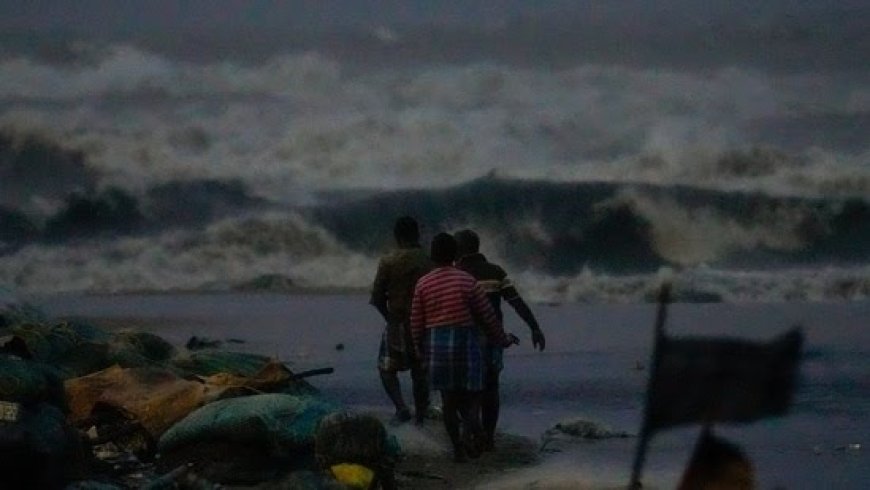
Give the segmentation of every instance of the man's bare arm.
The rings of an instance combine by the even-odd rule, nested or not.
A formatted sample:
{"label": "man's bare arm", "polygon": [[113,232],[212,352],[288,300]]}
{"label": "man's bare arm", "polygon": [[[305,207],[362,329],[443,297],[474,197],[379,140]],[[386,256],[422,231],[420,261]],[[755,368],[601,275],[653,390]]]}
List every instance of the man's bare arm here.
{"label": "man's bare arm", "polygon": [[534,315],[529,307],[518,293],[506,300],[516,312],[521,319],[528,325],[531,331],[533,347],[543,351],[546,345],[546,340]]}

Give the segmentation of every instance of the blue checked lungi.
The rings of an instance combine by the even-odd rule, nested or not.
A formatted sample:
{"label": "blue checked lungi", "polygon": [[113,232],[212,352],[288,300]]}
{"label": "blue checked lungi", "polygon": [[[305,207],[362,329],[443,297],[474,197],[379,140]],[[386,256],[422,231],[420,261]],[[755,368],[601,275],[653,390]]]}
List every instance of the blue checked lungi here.
{"label": "blue checked lungi", "polygon": [[456,390],[479,391],[483,390],[483,361],[477,328],[461,326],[457,327],[449,326],[441,326],[426,329],[424,349],[429,370],[430,387],[435,390]]}
{"label": "blue checked lungi", "polygon": [[499,373],[503,370],[504,366],[503,360],[504,352],[504,348],[493,344],[489,342],[486,336],[481,332],[479,335],[479,339],[483,356],[484,368]]}

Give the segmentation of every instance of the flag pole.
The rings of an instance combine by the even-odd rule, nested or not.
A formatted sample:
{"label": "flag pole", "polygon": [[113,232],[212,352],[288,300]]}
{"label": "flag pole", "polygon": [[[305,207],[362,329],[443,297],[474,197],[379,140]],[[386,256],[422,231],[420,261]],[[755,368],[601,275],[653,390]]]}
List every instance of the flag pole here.
{"label": "flag pole", "polygon": [[670,301],[670,294],[671,286],[669,282],[665,282],[661,286],[658,297],[658,306],[654,329],[654,337],[652,358],[646,394],[646,399],[641,430],[635,454],[630,483],[628,489],[633,490],[643,488],[640,479],[643,465],[645,461],[646,451],[651,434],[649,419],[649,403],[652,396],[651,391],[658,367],[660,347],[664,339],[664,326],[667,316],[667,306]]}

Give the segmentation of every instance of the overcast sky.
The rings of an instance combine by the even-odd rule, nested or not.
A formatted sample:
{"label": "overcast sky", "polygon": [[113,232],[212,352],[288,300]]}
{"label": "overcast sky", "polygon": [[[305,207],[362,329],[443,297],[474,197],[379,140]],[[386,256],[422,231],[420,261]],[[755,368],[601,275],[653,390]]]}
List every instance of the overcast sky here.
{"label": "overcast sky", "polygon": [[347,25],[372,24],[411,24],[431,22],[446,23],[478,22],[489,17],[507,17],[522,12],[540,12],[570,9],[576,2],[565,0],[540,0],[533,2],[518,0],[485,1],[479,0],[288,0],[78,0],[6,0],[0,6],[0,25],[7,29],[24,27],[45,29],[93,27],[99,29],[148,29],[190,25],[209,26],[213,28],[247,26],[277,27],[290,25],[323,28]]}
{"label": "overcast sky", "polygon": [[[279,50],[320,48],[346,54],[358,46],[355,36],[339,41],[323,36],[351,30],[380,36],[384,28],[404,34],[421,25],[460,27],[472,35],[439,38],[419,37],[410,58],[450,59],[501,54],[501,59],[554,60],[571,55],[570,62],[581,61],[650,64],[664,63],[686,67],[741,64],[795,70],[866,70],[865,56],[870,46],[870,0],[712,0],[704,3],[696,0],[173,0],[3,0],[0,6],[0,53],[33,52],[50,53],[67,40],[128,41],[155,51],[197,59],[217,52],[223,57],[237,54],[248,59],[267,57]],[[497,38],[477,38],[478,33],[499,31]],[[446,40],[438,54],[427,53],[425,48],[440,49],[438,44]]]}
{"label": "overcast sky", "polygon": [[477,24],[503,20],[522,14],[540,15],[570,13],[589,16],[603,14],[630,17],[641,12],[663,16],[718,17],[726,14],[746,17],[795,14],[816,10],[847,9],[867,11],[866,0],[779,0],[762,2],[742,0],[699,2],[692,0],[647,1],[642,0],[309,0],[6,0],[0,3],[0,26],[4,29],[52,29],[145,30],[183,26],[218,29],[245,26],[276,28],[283,26],[304,26],[316,29],[347,25],[400,25],[426,23],[468,23]]}

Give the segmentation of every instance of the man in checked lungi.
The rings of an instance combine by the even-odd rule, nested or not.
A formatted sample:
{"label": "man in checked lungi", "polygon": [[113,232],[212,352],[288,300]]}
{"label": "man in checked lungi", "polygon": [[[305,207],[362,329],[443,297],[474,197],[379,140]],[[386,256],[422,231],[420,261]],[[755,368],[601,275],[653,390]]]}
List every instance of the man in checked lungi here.
{"label": "man in checked lungi", "polygon": [[[474,277],[453,265],[457,251],[456,241],[450,234],[440,233],[432,239],[431,256],[436,268],[419,279],[415,288],[412,303],[410,323],[414,346],[418,353],[427,362],[431,387],[441,392],[444,424],[453,446],[455,462],[464,462],[469,457],[479,456],[483,435],[480,420],[480,395],[484,386],[482,356],[479,334],[482,330],[493,345],[508,347],[518,342],[516,337],[505,332],[492,306]],[[460,420],[463,430],[460,434]]]}
{"label": "man in checked lungi", "polygon": [[419,244],[419,228],[415,219],[404,215],[395,221],[394,232],[397,248],[380,259],[369,302],[379,311],[387,322],[382,336],[379,350],[378,365],[381,380],[385,390],[395,407],[394,423],[402,423],[411,419],[411,414],[403,399],[398,373],[410,369],[413,389],[416,423],[422,424],[429,407],[429,390],[426,378],[426,367],[416,356],[412,345],[409,321],[412,297],[417,280],[433,268],[428,255]]}
{"label": "man in checked lungi", "polygon": [[[542,351],[545,349],[545,337],[532,311],[522,298],[503,268],[491,262],[479,251],[480,243],[478,234],[468,228],[454,233],[458,249],[458,259],[455,265],[475,277],[489,299],[500,321],[502,321],[501,299],[505,300],[528,326],[531,332],[532,346]],[[501,347],[488,344],[485,338],[481,339],[484,358],[484,388],[481,398],[481,419],[485,437],[483,445],[483,450],[492,450],[494,446],[494,438],[500,410],[499,380],[503,365],[503,353]]]}

